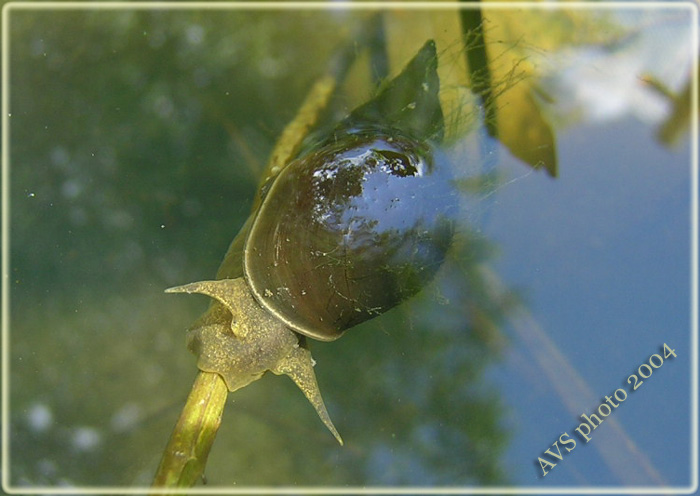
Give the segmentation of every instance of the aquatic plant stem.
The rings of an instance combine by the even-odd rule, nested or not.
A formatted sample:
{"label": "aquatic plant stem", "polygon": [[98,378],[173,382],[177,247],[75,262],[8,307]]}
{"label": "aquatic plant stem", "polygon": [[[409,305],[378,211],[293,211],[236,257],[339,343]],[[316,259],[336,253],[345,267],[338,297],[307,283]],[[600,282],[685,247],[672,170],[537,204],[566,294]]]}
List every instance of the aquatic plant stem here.
{"label": "aquatic plant stem", "polygon": [[179,419],[176,424],[164,452],[153,482],[153,487],[169,487],[174,488],[191,487],[202,478],[209,453],[217,433],[228,393],[227,388],[223,380],[218,374],[200,371],[195,380]]}

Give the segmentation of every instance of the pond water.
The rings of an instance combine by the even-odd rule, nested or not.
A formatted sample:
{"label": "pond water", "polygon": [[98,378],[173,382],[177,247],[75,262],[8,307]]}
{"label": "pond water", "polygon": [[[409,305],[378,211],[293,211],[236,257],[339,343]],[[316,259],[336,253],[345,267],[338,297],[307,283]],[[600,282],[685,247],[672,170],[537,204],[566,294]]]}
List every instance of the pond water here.
{"label": "pond water", "polygon": [[[329,413],[346,444],[339,447],[291,380],[270,374],[231,395],[205,473],[208,487],[398,487],[484,487],[561,488],[688,487],[697,480],[697,435],[691,408],[696,402],[697,331],[692,229],[697,217],[694,110],[688,111],[697,40],[697,6],[671,3],[666,7],[485,9],[467,46],[475,54],[485,45],[489,59],[468,77],[457,9],[398,9],[383,11],[371,43],[358,37],[377,23],[372,9],[35,8],[16,4],[4,10],[10,45],[5,57],[9,71],[4,219],[9,259],[5,268],[6,461],[3,484],[26,491],[50,487],[148,487],[197,371],[195,359],[186,349],[185,330],[207,307],[206,297],[163,294],[169,286],[213,278],[229,244],[248,217],[269,153],[336,49],[357,41],[357,56],[329,107],[327,122],[336,121],[374,95],[376,80],[397,74],[428,38],[436,39],[446,135],[445,150],[460,184],[461,213],[452,251],[433,281],[416,297],[330,343],[310,342],[317,377]],[[600,418],[588,427],[581,415]],[[462,22],[474,22],[474,10]]]}

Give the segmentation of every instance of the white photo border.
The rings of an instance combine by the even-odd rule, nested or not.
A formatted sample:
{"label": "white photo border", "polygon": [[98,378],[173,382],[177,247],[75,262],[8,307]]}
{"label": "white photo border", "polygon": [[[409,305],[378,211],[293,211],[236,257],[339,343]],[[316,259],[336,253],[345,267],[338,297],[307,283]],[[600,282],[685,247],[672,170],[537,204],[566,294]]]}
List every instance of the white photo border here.
{"label": "white photo border", "polygon": [[[1,205],[2,273],[1,323],[2,370],[2,432],[2,489],[8,494],[267,494],[531,494],[667,494],[694,494],[698,488],[698,218],[698,49],[700,45],[698,34],[698,4],[691,2],[531,2],[458,3],[449,1],[427,2],[349,2],[345,1],[289,2],[77,2],[30,2],[9,2],[2,7],[2,130],[1,173],[2,197]],[[690,145],[691,149],[691,215],[690,220],[691,266],[691,373],[689,394],[691,407],[691,480],[689,486],[659,487],[598,487],[594,488],[550,487],[452,487],[436,488],[414,487],[287,487],[188,488],[184,489],[137,487],[10,487],[9,365],[10,277],[9,241],[10,237],[10,147],[11,117],[9,80],[10,50],[9,28],[12,12],[32,10],[239,10],[340,9],[365,10],[394,8],[419,10],[430,9],[480,8],[484,10],[517,8],[548,9],[676,9],[688,11],[692,24],[691,42],[694,55],[692,65]]]}

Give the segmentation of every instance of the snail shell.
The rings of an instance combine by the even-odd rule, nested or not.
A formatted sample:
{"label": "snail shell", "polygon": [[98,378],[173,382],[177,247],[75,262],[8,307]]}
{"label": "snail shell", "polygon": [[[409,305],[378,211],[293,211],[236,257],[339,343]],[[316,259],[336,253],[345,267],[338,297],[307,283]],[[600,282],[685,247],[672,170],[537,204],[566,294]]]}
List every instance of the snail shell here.
{"label": "snail shell", "polygon": [[432,278],[444,259],[453,234],[453,221],[457,206],[451,178],[430,147],[399,131],[364,128],[350,131],[287,166],[273,181],[252,221],[245,245],[243,267],[248,284],[259,303],[294,331],[318,340],[329,341],[336,339],[346,330],[392,308],[417,292]]}

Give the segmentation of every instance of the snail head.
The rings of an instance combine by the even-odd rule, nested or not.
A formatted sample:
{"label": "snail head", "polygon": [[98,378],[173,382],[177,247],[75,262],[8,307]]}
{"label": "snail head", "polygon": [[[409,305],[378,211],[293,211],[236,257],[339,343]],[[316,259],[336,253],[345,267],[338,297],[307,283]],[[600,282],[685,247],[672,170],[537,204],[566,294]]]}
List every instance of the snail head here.
{"label": "snail head", "polygon": [[314,407],[321,419],[342,446],[342,439],[330,419],[320,393],[313,368],[314,362],[309,351],[300,343],[300,336],[289,329],[260,306],[254,299],[244,278],[197,282],[167,289],[167,293],[197,293],[209,296],[215,300],[207,311],[188,331],[188,348],[198,357],[198,368],[203,371],[217,373],[223,378],[229,391],[235,391],[259,379],[268,371],[281,375],[287,375],[294,381]]}

